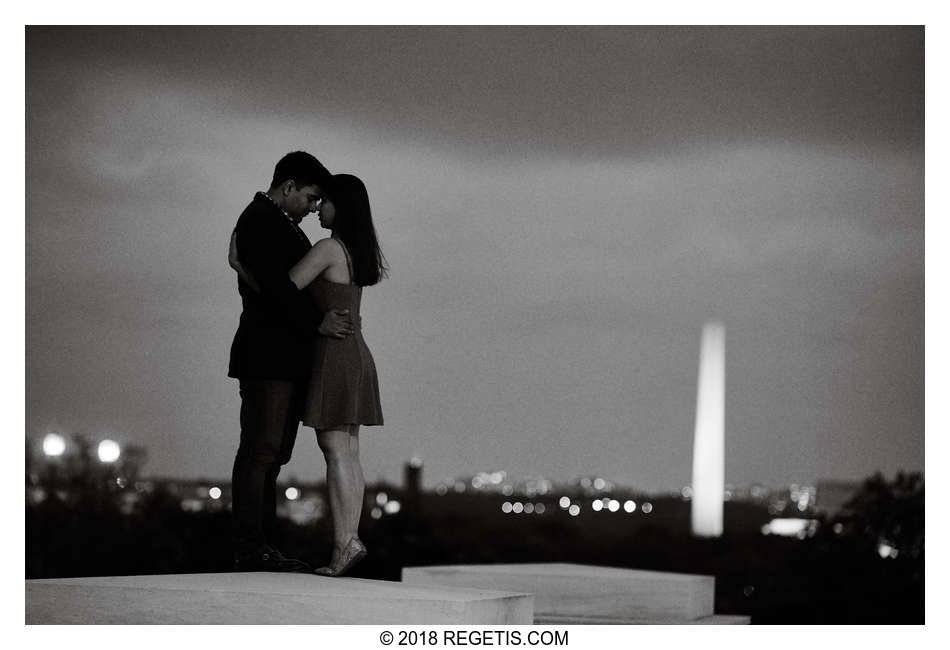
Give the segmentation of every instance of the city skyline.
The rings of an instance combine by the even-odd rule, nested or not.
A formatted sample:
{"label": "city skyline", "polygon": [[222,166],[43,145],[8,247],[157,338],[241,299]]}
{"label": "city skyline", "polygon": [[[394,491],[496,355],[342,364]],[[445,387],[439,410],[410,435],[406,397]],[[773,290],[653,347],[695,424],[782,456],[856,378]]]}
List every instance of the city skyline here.
{"label": "city skyline", "polygon": [[[549,492],[552,488],[588,489],[607,492],[614,490],[654,495],[681,495],[688,501],[693,495],[693,485],[689,482],[673,488],[652,491],[633,484],[620,483],[602,473],[591,471],[573,476],[552,476],[543,472],[525,475],[511,474],[503,467],[469,468],[457,474],[445,476],[428,476],[422,458],[414,457],[401,460],[402,477],[380,477],[371,484],[406,488],[405,471],[410,467],[415,468],[423,489],[439,493],[477,491],[483,489],[502,491],[506,496],[521,490],[533,491],[532,485],[545,483]],[[96,465],[102,470],[114,469],[130,462],[139,480],[144,481],[203,483],[209,486],[230,486],[230,476],[193,475],[183,476],[153,474],[147,471],[148,449],[137,445],[124,446],[111,439],[75,433],[50,433],[27,440],[27,455],[31,478],[42,478],[52,465],[62,469]],[[758,481],[743,483],[724,482],[724,500],[729,502],[735,493],[749,491],[752,495],[787,489],[813,489],[820,484],[834,484],[853,491],[871,476],[859,479],[843,480],[830,477],[807,478],[783,484]],[[286,486],[310,486],[325,485],[325,476],[299,476],[284,471],[278,478],[278,484]]]}
{"label": "city skyline", "polygon": [[[726,326],[726,483],[785,483],[923,470],[923,29],[911,27],[691,28],[29,28],[26,37],[26,434],[82,431],[149,448],[148,474],[226,477],[237,445],[237,384],[223,376],[240,306],[225,247],[237,215],[286,151],[302,147],[336,171],[354,171],[365,179],[392,277],[364,295],[364,332],[378,364],[386,427],[363,430],[361,447],[367,479],[398,481],[404,459],[422,457],[426,483],[474,467],[502,467],[520,475],[578,476],[592,471],[646,489],[669,489],[689,483],[700,332],[704,321],[720,318]],[[300,428],[295,457],[283,473],[315,481],[324,470],[312,431]],[[311,219],[304,221],[311,240],[325,236]]]}

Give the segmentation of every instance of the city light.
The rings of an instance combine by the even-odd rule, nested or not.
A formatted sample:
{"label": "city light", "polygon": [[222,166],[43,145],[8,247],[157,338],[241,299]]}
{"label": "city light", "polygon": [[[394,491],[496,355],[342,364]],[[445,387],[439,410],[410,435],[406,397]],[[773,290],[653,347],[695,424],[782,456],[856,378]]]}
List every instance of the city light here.
{"label": "city light", "polygon": [[601,500],[597,499],[592,502],[591,506],[593,511],[598,512],[602,510],[603,508],[603,504]]}
{"label": "city light", "polygon": [[518,514],[522,513],[524,509],[524,506],[521,502],[517,502],[513,504],[513,512],[517,514]]}
{"label": "city light", "polygon": [[545,512],[546,508],[544,504],[543,503],[539,503],[535,506],[535,510],[536,514],[542,514]]}
{"label": "city light", "polygon": [[762,526],[762,533],[768,535],[775,535],[791,537],[797,537],[802,539],[816,528],[817,522],[814,520],[799,518],[777,518]]}
{"label": "city light", "polygon": [[107,439],[100,442],[98,446],[98,456],[101,462],[106,463],[112,463],[118,460],[120,456],[120,446],[114,441]]}
{"label": "city light", "polygon": [[528,514],[532,514],[534,512],[535,508],[534,504],[529,502],[525,504],[524,508],[524,512]]}
{"label": "city light", "polygon": [[619,501],[611,499],[608,504],[608,508],[610,512],[616,512],[620,509],[620,505]]}
{"label": "city light", "polygon": [[54,433],[49,433],[44,437],[42,445],[43,451],[46,456],[53,457],[58,457],[64,453],[66,445],[63,437]]}
{"label": "city light", "polygon": [[652,504],[649,502],[645,502],[641,507],[641,511],[645,514],[649,514],[652,512],[653,508]]}
{"label": "city light", "polygon": [[631,500],[627,500],[624,504],[624,508],[625,512],[629,513],[633,513],[636,508],[636,503]]}
{"label": "city light", "polygon": [[598,477],[593,480],[593,487],[598,490],[603,490],[606,485],[606,481],[602,478]]}
{"label": "city light", "polygon": [[505,501],[502,505],[501,509],[503,513],[507,514],[512,512],[512,505],[509,501]]}
{"label": "city light", "polygon": [[42,503],[46,500],[47,496],[46,490],[41,487],[37,487],[28,490],[27,493],[33,503],[38,504]]}
{"label": "city light", "polygon": [[568,511],[571,516],[578,516],[580,512],[580,508],[577,504],[573,504],[569,507]]}
{"label": "city light", "polygon": [[297,499],[300,495],[300,491],[295,487],[288,487],[285,491],[285,495],[287,499],[292,501]]}
{"label": "city light", "polygon": [[192,498],[186,498],[181,501],[180,506],[183,511],[188,512],[200,512],[204,510],[205,504],[201,500]]}
{"label": "city light", "polygon": [[384,509],[387,514],[395,514],[399,512],[401,508],[400,502],[396,500],[390,500],[385,504]]}
{"label": "city light", "polygon": [[382,492],[377,493],[376,498],[376,503],[381,506],[385,505],[388,500],[388,496],[386,492]]}
{"label": "city light", "polygon": [[571,504],[571,499],[567,496],[562,496],[559,500],[559,506],[563,509],[567,509]]}
{"label": "city light", "polygon": [[885,542],[881,542],[878,546],[878,553],[881,558],[888,558],[893,559],[898,557],[899,553],[898,549],[891,546]]}
{"label": "city light", "polygon": [[208,493],[211,499],[216,500],[220,498],[222,494],[221,488],[215,486],[210,489]]}
{"label": "city light", "polygon": [[380,519],[382,516],[382,510],[378,507],[374,507],[371,511],[370,515],[374,519]]}

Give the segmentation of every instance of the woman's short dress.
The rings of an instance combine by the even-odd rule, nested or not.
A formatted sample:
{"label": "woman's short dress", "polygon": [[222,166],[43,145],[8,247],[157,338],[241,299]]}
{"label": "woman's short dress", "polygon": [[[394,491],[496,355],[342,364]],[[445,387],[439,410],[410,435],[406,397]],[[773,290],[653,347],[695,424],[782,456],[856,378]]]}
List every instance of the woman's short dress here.
{"label": "woman's short dress", "polygon": [[[355,326],[355,333],[342,339],[318,336],[316,340],[311,374],[301,419],[304,424],[319,429],[328,429],[352,424],[369,425],[383,425],[376,368],[372,355],[363,337],[359,318],[362,288],[354,284],[343,284],[317,278],[306,288],[320,311],[325,312],[336,309],[348,309]],[[342,242],[336,241],[344,248],[351,280],[353,276],[349,254]]]}

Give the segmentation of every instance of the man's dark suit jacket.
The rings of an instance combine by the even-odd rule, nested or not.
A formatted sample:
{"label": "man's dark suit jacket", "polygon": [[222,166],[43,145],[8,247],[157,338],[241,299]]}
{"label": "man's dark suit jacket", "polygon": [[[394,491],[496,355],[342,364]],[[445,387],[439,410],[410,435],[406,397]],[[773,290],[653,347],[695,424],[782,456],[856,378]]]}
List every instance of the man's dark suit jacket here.
{"label": "man's dark suit jacket", "polygon": [[260,294],[239,278],[239,292],[244,306],[231,348],[228,376],[245,379],[274,379],[299,380],[309,376],[312,362],[312,346],[323,316],[306,293],[298,290],[288,277],[288,270],[310,250],[310,243],[305,234],[274,204],[265,196],[258,193],[240,216],[236,225],[238,257],[242,265],[261,287]]}

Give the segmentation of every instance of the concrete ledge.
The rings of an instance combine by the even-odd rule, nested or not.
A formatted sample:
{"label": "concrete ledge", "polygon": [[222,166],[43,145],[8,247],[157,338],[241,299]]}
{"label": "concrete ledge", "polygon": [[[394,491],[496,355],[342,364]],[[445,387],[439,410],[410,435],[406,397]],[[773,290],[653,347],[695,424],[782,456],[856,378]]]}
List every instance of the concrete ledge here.
{"label": "concrete ledge", "polygon": [[618,623],[650,622],[683,623],[709,617],[714,613],[714,577],[569,564],[498,564],[494,565],[471,565],[408,567],[403,569],[402,581],[409,584],[475,588],[535,594],[535,622],[555,617],[592,622],[602,619]]}
{"label": "concrete ledge", "polygon": [[35,580],[26,580],[26,624],[532,624],[533,612],[533,595],[476,589],[412,585],[387,581],[347,578],[331,578],[301,574],[277,573],[219,573],[213,574],[157,575]]}
{"label": "concrete ledge", "polygon": [[620,618],[597,617],[548,616],[541,615],[535,616],[534,623],[538,625],[746,625],[750,624],[750,617],[741,615],[714,615],[688,620],[633,618],[624,619]]}

